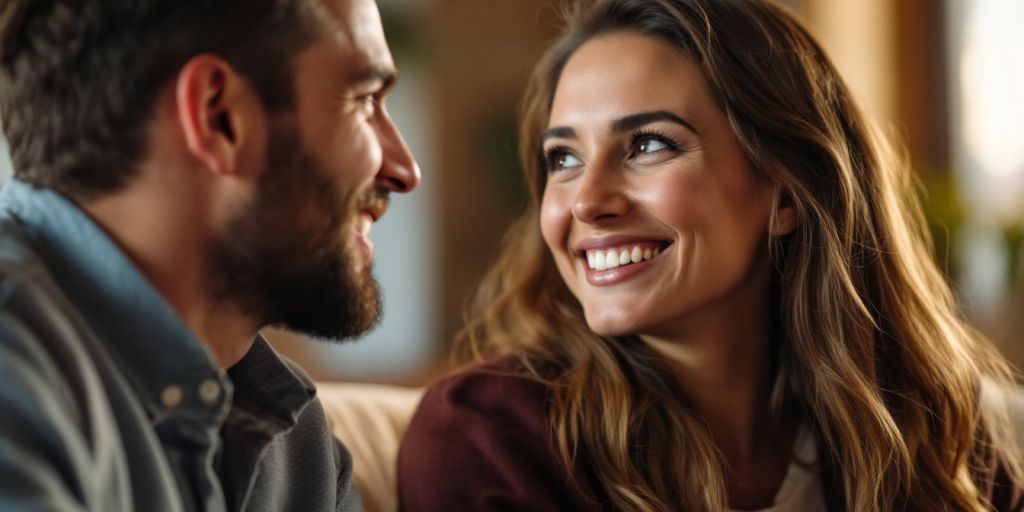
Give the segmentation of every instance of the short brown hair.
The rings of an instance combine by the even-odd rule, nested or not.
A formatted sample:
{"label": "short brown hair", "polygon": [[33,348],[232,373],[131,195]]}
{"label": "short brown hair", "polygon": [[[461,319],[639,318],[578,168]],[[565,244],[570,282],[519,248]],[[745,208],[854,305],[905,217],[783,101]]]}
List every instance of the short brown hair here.
{"label": "short brown hair", "polygon": [[190,57],[207,52],[220,55],[249,80],[268,109],[287,108],[292,102],[291,56],[316,39],[319,21],[313,0],[4,0],[0,13],[0,118],[9,143],[16,178],[76,196],[95,195],[119,189],[131,176],[144,147],[144,127],[150,119],[158,93]]}

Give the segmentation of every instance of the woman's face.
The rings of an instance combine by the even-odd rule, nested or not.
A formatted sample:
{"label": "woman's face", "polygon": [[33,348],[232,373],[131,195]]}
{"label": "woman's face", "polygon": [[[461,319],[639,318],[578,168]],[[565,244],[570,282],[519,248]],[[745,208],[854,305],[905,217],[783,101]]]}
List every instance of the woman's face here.
{"label": "woman's face", "polygon": [[587,322],[596,333],[608,336],[635,334],[669,337],[682,335],[698,315],[709,313],[728,319],[730,312],[752,296],[763,301],[768,285],[767,239],[775,188],[768,179],[753,172],[738,146],[725,115],[712,99],[701,71],[692,60],[666,42],[639,34],[617,33],[594,38],[579,48],[566,64],[557,87],[543,144],[548,177],[542,200],[540,227],[563,279],[584,308]]}

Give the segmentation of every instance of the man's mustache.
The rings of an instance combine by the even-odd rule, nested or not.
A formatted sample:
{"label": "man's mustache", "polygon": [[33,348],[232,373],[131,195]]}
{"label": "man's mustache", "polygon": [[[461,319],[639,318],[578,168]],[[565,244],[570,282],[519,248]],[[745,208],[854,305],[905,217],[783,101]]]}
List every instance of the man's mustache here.
{"label": "man's mustache", "polygon": [[356,200],[356,211],[368,211],[376,222],[385,212],[390,204],[390,191],[381,187],[371,187]]}

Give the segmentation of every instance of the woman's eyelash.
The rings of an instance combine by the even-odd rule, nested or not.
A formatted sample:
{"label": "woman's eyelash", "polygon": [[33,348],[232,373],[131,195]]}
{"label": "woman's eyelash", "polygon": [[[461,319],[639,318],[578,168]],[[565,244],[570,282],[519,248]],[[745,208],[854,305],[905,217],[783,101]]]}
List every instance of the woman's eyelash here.
{"label": "woman's eyelash", "polygon": [[[653,153],[666,150],[676,152],[682,151],[681,146],[674,140],[668,136],[655,130],[647,129],[635,131],[630,138],[630,155],[635,154],[638,146],[646,140],[656,141],[666,147],[650,152]],[[562,169],[560,159],[568,157],[578,159],[569,147],[562,145],[557,145],[544,150],[542,154],[544,168],[549,172]]]}
{"label": "woman's eyelash", "polygon": [[554,147],[547,148],[543,150],[543,158],[546,163],[549,163],[554,156],[565,151],[565,146],[552,146]]}
{"label": "woman's eyelash", "polygon": [[670,149],[674,151],[680,150],[680,145],[671,138],[657,131],[649,129],[645,129],[633,133],[631,137],[631,147],[636,147],[638,143],[639,143],[645,139],[654,139],[666,145]]}
{"label": "woman's eyelash", "polygon": [[566,146],[554,146],[544,150],[543,155],[544,168],[549,171],[555,170],[557,167],[557,159],[571,152]]}

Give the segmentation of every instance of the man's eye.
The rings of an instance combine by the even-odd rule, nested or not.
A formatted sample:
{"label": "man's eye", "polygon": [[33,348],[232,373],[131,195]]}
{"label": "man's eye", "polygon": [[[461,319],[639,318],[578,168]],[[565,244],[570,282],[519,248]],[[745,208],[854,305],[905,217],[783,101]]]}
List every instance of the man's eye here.
{"label": "man's eye", "polygon": [[559,147],[548,150],[545,154],[545,166],[548,173],[582,166],[583,162],[575,155],[565,148]]}
{"label": "man's eye", "polygon": [[355,102],[358,107],[359,108],[369,113],[373,113],[376,109],[378,99],[376,94],[366,94],[355,97]]}

